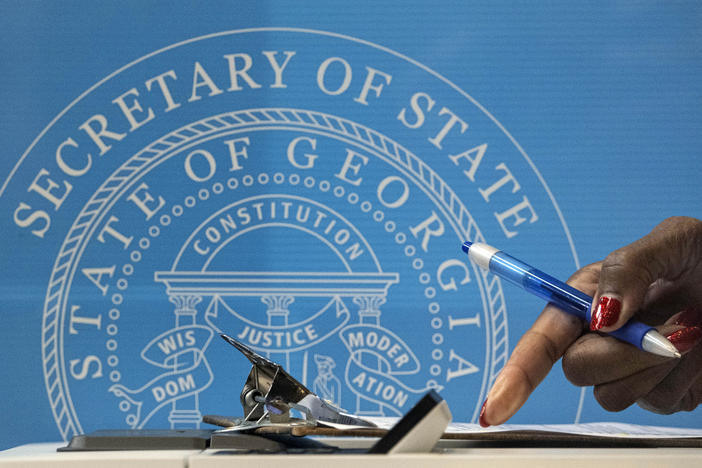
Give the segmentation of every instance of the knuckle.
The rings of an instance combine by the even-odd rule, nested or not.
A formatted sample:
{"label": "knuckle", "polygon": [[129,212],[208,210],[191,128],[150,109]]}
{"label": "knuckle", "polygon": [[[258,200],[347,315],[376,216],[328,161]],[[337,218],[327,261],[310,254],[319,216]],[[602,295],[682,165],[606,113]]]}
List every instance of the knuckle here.
{"label": "knuckle", "polygon": [[622,249],[619,249],[612,252],[606,256],[603,262],[602,266],[602,270],[609,271],[623,268],[626,264],[630,255],[627,254],[626,250]]}
{"label": "knuckle", "polygon": [[679,400],[671,395],[670,392],[663,390],[659,386],[637,401],[637,404],[643,408],[655,413],[666,415],[674,413],[679,410]]}
{"label": "knuckle", "polygon": [[647,394],[647,396],[640,399],[636,402],[639,407],[646,410],[658,414],[667,415],[671,414],[675,412],[674,406],[667,404],[663,404],[659,401],[651,398]]}
{"label": "knuckle", "polygon": [[621,272],[634,272],[639,269],[639,265],[642,263],[640,259],[641,255],[640,250],[632,248],[627,246],[616,250],[610,253],[605,259],[603,263],[602,269],[604,273]]}
{"label": "knuckle", "polygon": [[685,411],[692,411],[697,408],[702,401],[702,377],[698,377],[696,381],[687,391],[681,400],[680,405],[680,410]]}
{"label": "knuckle", "polygon": [[659,271],[662,265],[660,265],[664,260],[657,256],[655,249],[651,249],[641,243],[624,247],[613,252],[608,255],[603,262],[601,276],[606,282],[615,281],[618,283],[623,281],[627,284],[632,285],[636,284],[647,287],[656,278],[652,271]]}
{"label": "knuckle", "polygon": [[596,263],[590,264],[580,269],[574,273],[568,278],[567,283],[568,284],[589,294],[593,294],[597,286],[602,265],[602,261]]}
{"label": "knuckle", "polygon": [[542,332],[533,329],[526,332],[524,336],[529,335],[529,338],[534,337],[533,343],[538,343],[538,354],[548,360],[551,366],[558,360],[560,356],[559,347],[552,337]]}
{"label": "knuckle", "polygon": [[697,408],[698,404],[699,404],[697,396],[690,390],[687,391],[683,397],[680,402],[678,406],[680,411],[692,411]]}
{"label": "knuckle", "polygon": [[674,241],[682,250],[680,253],[682,259],[686,258],[693,262],[699,262],[702,257],[702,221],[692,218],[687,218],[679,222],[679,228],[674,231]]}
{"label": "knuckle", "polygon": [[[674,277],[684,271],[694,270],[702,258],[702,220],[690,217],[678,216],[668,218],[659,224],[648,237],[653,239],[653,243],[663,247],[668,264],[672,271],[668,271],[663,264],[661,269]],[[654,258],[651,260],[664,262],[664,258]]]}
{"label": "knuckle", "polygon": [[633,402],[620,392],[613,390],[610,386],[604,385],[594,387],[594,394],[595,398],[602,408],[610,412],[619,412],[629,407]]}
{"label": "knuckle", "polygon": [[588,379],[588,371],[590,368],[589,360],[586,355],[575,346],[573,346],[567,350],[562,359],[562,366],[565,377],[573,384],[577,386],[586,386],[590,384],[590,379]]}
{"label": "knuckle", "polygon": [[684,216],[673,216],[668,218],[661,222],[659,226],[664,229],[675,231],[688,230],[702,234],[702,222],[698,219],[692,217]]}
{"label": "knuckle", "polygon": [[510,380],[513,382],[521,382],[526,385],[526,389],[529,394],[534,391],[540,382],[540,380],[531,375],[531,373],[520,365],[509,361],[502,370],[500,375],[510,375]]}
{"label": "knuckle", "polygon": [[663,238],[667,238],[671,241],[679,245],[690,245],[690,243],[697,244],[702,241],[702,221],[688,217],[669,218],[660,224],[660,228],[664,233]]}

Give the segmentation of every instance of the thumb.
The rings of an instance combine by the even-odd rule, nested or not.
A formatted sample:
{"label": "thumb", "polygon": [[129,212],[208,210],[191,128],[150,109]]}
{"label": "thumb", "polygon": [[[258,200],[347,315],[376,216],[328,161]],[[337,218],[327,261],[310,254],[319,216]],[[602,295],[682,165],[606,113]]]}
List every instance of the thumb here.
{"label": "thumb", "polygon": [[593,301],[590,325],[590,329],[608,332],[618,329],[640,310],[649,289],[653,283],[660,280],[667,281],[679,280],[684,282],[688,267],[692,265],[698,265],[702,255],[702,222],[693,218],[669,218],[657,226],[651,233],[629,245],[613,252],[604,260],[600,274],[598,288]]}

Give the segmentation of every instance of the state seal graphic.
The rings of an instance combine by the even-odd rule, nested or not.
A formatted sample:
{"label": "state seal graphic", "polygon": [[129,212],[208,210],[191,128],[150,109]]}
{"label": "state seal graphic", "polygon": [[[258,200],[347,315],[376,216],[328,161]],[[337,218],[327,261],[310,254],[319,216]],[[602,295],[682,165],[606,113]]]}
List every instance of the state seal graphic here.
{"label": "state seal graphic", "polygon": [[[43,253],[46,269],[41,346],[47,395],[62,437],[102,427],[199,427],[203,413],[240,414],[238,393],[250,365],[214,336],[223,331],[280,364],[320,396],[357,415],[400,416],[428,389],[437,389],[447,399],[457,420],[476,421],[483,399],[507,358],[511,344],[536,316],[540,306],[473,265],[460,250],[462,241],[489,242],[519,254],[520,246],[536,245],[566,272],[577,266],[575,251],[555,201],[532,162],[505,129],[478,102],[430,68],[382,46],[328,32],[273,28],[225,32],[188,40],[154,52],[120,68],[78,97],[35,139],[2,188],[3,214],[31,247]],[[544,396],[566,419],[578,419],[580,391]]]}

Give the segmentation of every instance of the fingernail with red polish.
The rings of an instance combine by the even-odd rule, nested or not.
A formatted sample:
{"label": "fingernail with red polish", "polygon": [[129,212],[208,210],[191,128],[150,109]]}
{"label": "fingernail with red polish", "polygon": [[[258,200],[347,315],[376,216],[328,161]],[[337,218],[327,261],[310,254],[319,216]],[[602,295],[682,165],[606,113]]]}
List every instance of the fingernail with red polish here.
{"label": "fingernail with red polish", "polygon": [[483,403],[479,417],[479,423],[481,427],[486,428],[490,426],[490,424],[486,421],[485,416],[485,411],[486,407],[487,399]]}
{"label": "fingernail with red polish", "polygon": [[692,326],[674,332],[668,335],[667,338],[681,354],[688,351],[698,343],[702,337],[702,328],[694,326]]}
{"label": "fingernail with red polish", "polygon": [[681,312],[677,318],[674,324],[687,327],[702,327],[702,309],[694,308],[691,307]]}
{"label": "fingernail with red polish", "polygon": [[616,323],[619,317],[621,309],[621,301],[615,298],[607,296],[601,296],[598,304],[592,316],[590,324],[590,329],[593,331],[599,330],[604,327],[610,326]]}

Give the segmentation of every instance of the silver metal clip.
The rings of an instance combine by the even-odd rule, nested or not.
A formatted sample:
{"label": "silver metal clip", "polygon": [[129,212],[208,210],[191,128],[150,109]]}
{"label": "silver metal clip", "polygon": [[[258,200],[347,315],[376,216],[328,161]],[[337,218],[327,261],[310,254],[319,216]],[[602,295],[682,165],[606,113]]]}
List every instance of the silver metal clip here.
{"label": "silver metal clip", "polygon": [[240,342],[224,334],[220,334],[222,338],[242,353],[252,364],[252,368],[245,383],[240,396],[240,400],[243,407],[246,421],[256,421],[257,425],[267,419],[272,423],[283,423],[290,420],[290,409],[295,409],[304,414],[307,421],[345,425],[368,427],[377,427],[374,423],[345,412],[317,396],[284,370],[282,366],[258,354]]}

